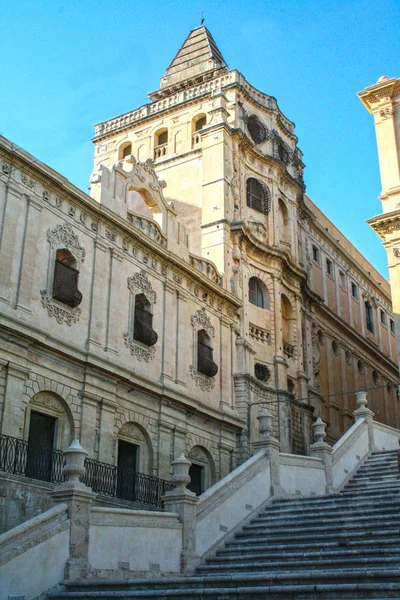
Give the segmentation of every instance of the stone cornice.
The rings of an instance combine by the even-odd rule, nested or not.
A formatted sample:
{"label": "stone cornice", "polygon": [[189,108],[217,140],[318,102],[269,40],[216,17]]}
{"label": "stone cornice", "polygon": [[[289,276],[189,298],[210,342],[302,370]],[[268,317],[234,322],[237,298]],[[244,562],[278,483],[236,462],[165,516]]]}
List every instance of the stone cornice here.
{"label": "stone cornice", "polygon": [[377,83],[366,88],[357,94],[364,105],[371,114],[373,113],[381,107],[381,101],[385,99],[390,99],[400,95],[400,79],[392,78],[382,78]]}
{"label": "stone cornice", "polygon": [[204,96],[210,96],[232,86],[239,87],[248,98],[262,109],[277,115],[277,126],[297,144],[297,138],[294,133],[294,124],[281,113],[275,98],[262,93],[248,83],[241,73],[236,70],[223,73],[220,77],[214,77],[205,82],[195,83],[185,82],[181,85],[172,87],[176,92],[171,91],[169,95],[165,89],[150,93],[151,98],[155,97],[157,93],[167,96],[111,119],[96,124],[93,141],[98,141],[116,133],[124,130],[152,117],[158,117],[167,111],[174,110],[180,106],[192,102],[196,102]]}
{"label": "stone cornice", "polygon": [[396,231],[400,231],[400,209],[387,213],[381,214],[371,218],[366,221],[377,234],[379,235],[382,240],[385,240],[387,234]]}

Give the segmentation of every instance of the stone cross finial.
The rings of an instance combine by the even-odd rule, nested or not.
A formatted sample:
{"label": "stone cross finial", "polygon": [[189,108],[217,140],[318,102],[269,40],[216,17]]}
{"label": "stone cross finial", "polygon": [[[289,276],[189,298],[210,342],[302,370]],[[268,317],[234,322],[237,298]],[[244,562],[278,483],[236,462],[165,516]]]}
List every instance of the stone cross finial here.
{"label": "stone cross finial", "polygon": [[259,422],[259,426],[260,438],[262,440],[269,440],[271,437],[273,429],[272,422],[272,414],[265,408],[261,408],[260,415],[256,418]]}
{"label": "stone cross finial", "polygon": [[319,416],[315,422],[314,422],[312,426],[314,434],[315,444],[319,444],[324,443],[324,440],[326,436],[326,423],[322,421],[322,420]]}
{"label": "stone cross finial", "polygon": [[186,488],[191,479],[189,475],[189,469],[192,463],[185,456],[183,452],[180,456],[173,461],[171,463],[173,470],[173,474],[171,480],[178,487]]}

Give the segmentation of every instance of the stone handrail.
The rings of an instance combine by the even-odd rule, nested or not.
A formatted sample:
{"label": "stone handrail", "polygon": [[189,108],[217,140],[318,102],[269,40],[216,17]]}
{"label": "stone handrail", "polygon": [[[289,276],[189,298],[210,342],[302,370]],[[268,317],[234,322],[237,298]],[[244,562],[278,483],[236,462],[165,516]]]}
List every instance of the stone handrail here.
{"label": "stone handrail", "polygon": [[68,527],[68,508],[66,504],[62,503],[36,516],[6,532],[0,535],[0,565],[1,565],[30,548],[35,546],[42,542],[44,538],[47,538],[58,533],[62,530]]}

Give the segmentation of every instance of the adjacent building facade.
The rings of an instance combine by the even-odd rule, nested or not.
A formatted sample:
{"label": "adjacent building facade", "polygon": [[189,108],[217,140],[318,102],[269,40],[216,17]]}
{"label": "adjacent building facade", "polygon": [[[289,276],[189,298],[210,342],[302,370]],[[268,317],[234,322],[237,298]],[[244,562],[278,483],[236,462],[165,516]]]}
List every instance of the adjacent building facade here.
{"label": "adjacent building facade", "polygon": [[0,142],[0,407],[2,440],[23,440],[30,447],[64,448],[77,436],[93,461],[168,479],[171,459],[184,451],[191,457],[192,486],[198,494],[250,455],[261,405],[268,407],[274,417],[274,431],[284,451],[307,454],[312,416],[321,416],[329,425],[329,439],[334,442],[351,424],[355,390],[370,389],[370,405],[379,421],[398,427],[400,419],[395,383],[398,375],[396,339],[389,285],[305,194],[302,157],[292,123],[282,114],[275,99],[256,90],[236,70],[229,70],[209,31],[203,26],[192,30],[146,105],[95,127],[95,150],[90,197],[73,186],[62,176],[1,137]]}
{"label": "adjacent building facade", "polygon": [[[382,189],[380,197],[382,204],[383,213],[372,218],[368,222],[381,238],[387,252],[395,322],[398,330],[400,329],[400,79],[382,76],[376,84],[367,88],[358,94],[365,107],[374,116]],[[400,340],[398,336],[398,354],[400,351]]]}

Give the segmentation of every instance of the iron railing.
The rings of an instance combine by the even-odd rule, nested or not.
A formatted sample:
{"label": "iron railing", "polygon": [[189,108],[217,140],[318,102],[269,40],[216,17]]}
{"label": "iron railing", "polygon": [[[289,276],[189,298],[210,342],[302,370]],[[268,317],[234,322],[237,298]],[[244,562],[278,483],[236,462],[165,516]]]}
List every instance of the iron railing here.
{"label": "iron railing", "polygon": [[[141,473],[131,469],[126,469],[92,459],[86,458],[85,463],[86,474],[82,478],[83,483],[92,488],[94,492],[105,496],[114,497],[146,505],[162,508],[162,496],[168,491],[174,488],[174,484],[169,481]],[[64,481],[63,469],[65,461],[62,451],[43,447],[11,436],[0,435],[0,471],[58,484]]]}
{"label": "iron railing", "polygon": [[93,491],[106,496],[115,497],[147,505],[158,507],[162,507],[162,496],[168,491],[174,488],[174,484],[169,481],[152,476],[137,472],[133,469],[128,469],[119,467],[92,459],[87,458],[85,462],[86,474],[82,479],[84,483],[93,489]]}

